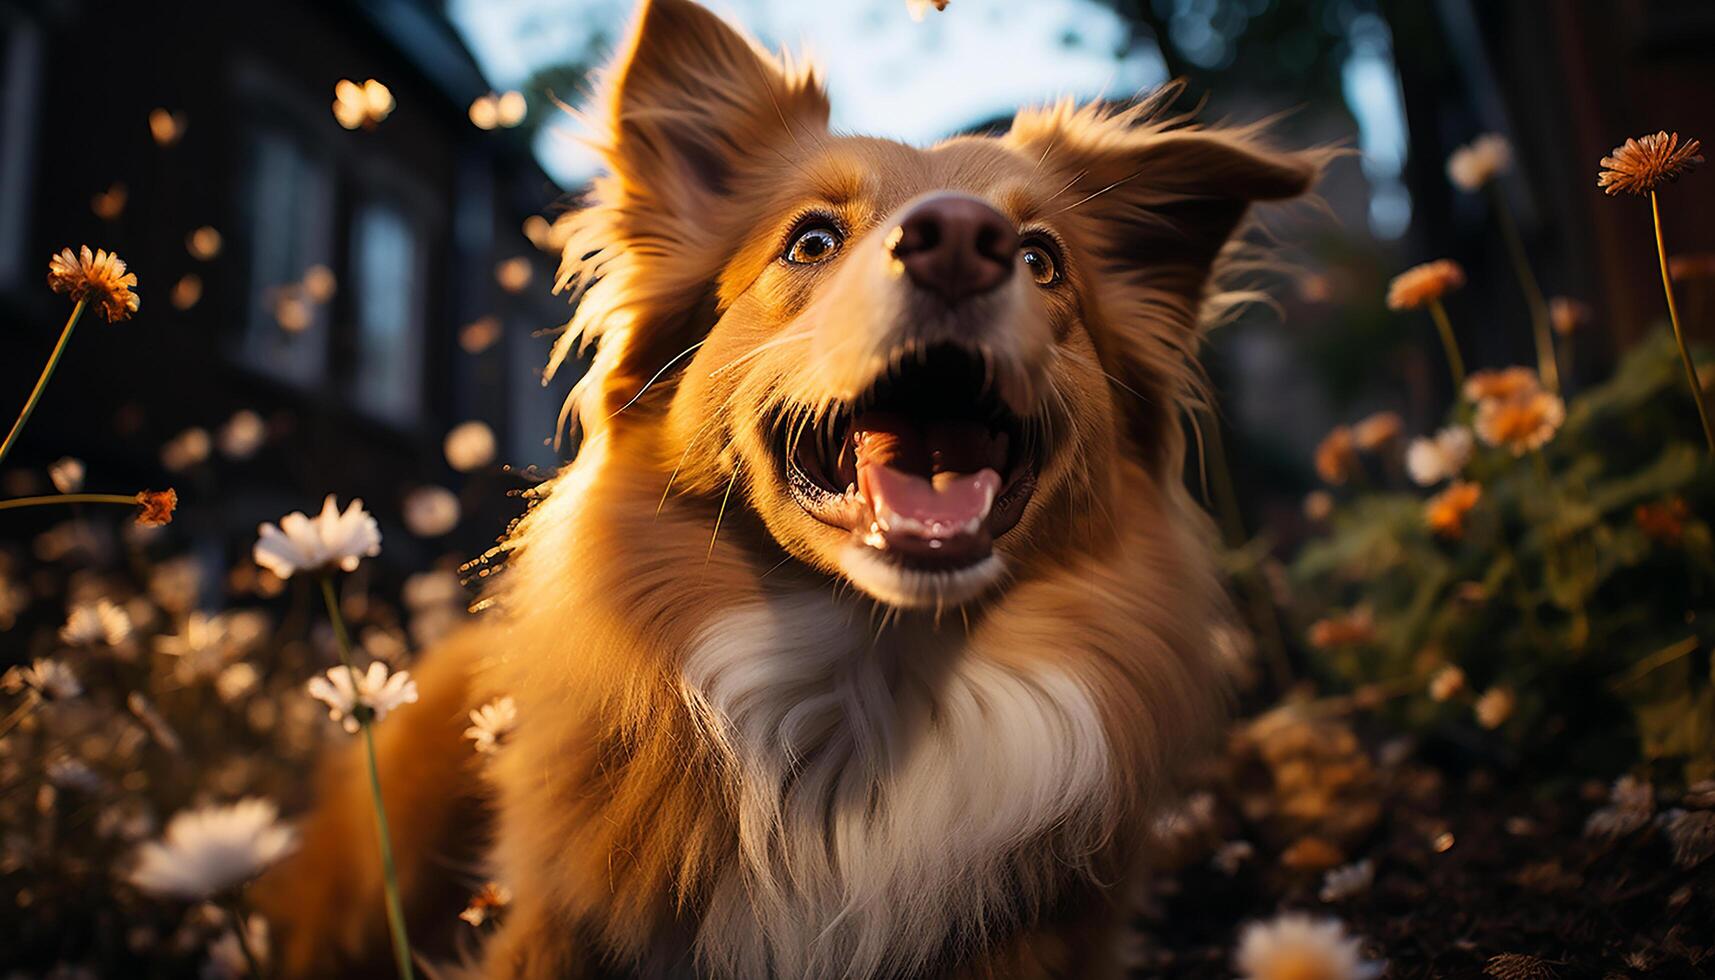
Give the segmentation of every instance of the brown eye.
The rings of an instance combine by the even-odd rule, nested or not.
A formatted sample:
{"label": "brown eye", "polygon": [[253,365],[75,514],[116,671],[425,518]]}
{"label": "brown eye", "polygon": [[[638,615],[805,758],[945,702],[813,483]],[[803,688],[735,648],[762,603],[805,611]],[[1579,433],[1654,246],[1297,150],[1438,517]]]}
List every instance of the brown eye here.
{"label": "brown eye", "polygon": [[1025,240],[1020,250],[1021,258],[1034,281],[1041,286],[1049,286],[1058,282],[1060,278],[1059,264],[1055,256],[1053,245],[1043,240],[1035,238]]}
{"label": "brown eye", "polygon": [[838,251],[843,241],[839,231],[830,225],[818,223],[804,228],[796,233],[789,243],[782,257],[788,263],[798,265],[812,265],[825,261]]}

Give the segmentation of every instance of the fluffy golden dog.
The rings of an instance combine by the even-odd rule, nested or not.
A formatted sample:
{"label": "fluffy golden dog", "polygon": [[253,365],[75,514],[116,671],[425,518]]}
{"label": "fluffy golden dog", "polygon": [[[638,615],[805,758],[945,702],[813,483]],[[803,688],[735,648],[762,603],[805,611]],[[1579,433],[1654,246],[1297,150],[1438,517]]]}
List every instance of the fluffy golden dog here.
{"label": "fluffy golden dog", "polygon": [[[1148,815],[1188,756],[1218,730],[1225,683],[1210,641],[1229,615],[1212,561],[1207,522],[1183,486],[1182,408],[1196,395],[1198,327],[1250,204],[1305,193],[1328,154],[1271,150],[1253,129],[1202,129],[1152,103],[1122,111],[1065,104],[1021,113],[1005,136],[956,138],[927,149],[830,132],[828,99],[812,70],[771,56],[689,0],[645,0],[595,109],[607,166],[565,252],[562,279],[578,306],[554,357],[595,350],[571,404],[583,444],[517,528],[486,624],[421,662],[423,700],[380,725],[382,769],[417,945],[428,952],[454,945],[462,896],[491,875],[516,895],[500,921],[462,951],[481,977],[1095,977],[1117,973],[1116,942]],[[301,854],[261,888],[291,975],[388,969],[370,805],[350,757],[331,766]],[[502,693],[517,699],[519,728],[495,756],[478,758],[458,736],[468,709]]]}

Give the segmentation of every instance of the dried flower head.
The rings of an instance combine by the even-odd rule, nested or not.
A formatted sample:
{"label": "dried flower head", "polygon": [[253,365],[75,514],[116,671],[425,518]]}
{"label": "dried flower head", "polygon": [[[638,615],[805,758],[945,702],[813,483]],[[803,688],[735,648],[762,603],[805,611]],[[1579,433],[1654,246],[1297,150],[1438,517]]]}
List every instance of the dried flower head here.
{"label": "dried flower head", "polygon": [[1475,716],[1482,727],[1492,730],[1498,728],[1510,718],[1516,706],[1516,698],[1510,688],[1501,686],[1488,689],[1473,705]]}
{"label": "dried flower head", "polygon": [[168,488],[160,491],[144,490],[139,492],[136,499],[139,509],[135,517],[135,524],[144,527],[158,527],[171,523],[178,501],[176,490]]}
{"label": "dried flower head", "polygon": [[205,900],[243,884],[288,854],[297,843],[294,830],[278,823],[276,804],[262,798],[247,798],[229,806],[212,806],[178,813],[168,823],[162,840],[143,844],[137,852],[137,865],[128,877],[133,885],[155,896]]}
{"label": "dried flower head", "polygon": [[366,672],[356,672],[342,665],[328,669],[325,675],[312,678],[306,686],[307,693],[328,705],[330,718],[339,722],[348,733],[355,733],[365,720],[377,723],[401,705],[418,701],[418,689],[407,670],[390,674],[385,663],[372,662]]}
{"label": "dried flower head", "polygon": [[29,665],[10,668],[0,678],[0,689],[12,692],[27,689],[48,701],[68,700],[80,696],[83,690],[77,676],[64,664],[51,658],[38,658]]}
{"label": "dried flower head", "polygon": [[1589,305],[1579,300],[1563,296],[1555,296],[1549,302],[1549,315],[1552,328],[1559,336],[1570,336],[1589,323],[1595,314]]}
{"label": "dried flower head", "polygon": [[1349,478],[1354,468],[1358,465],[1355,440],[1352,430],[1345,426],[1337,426],[1329,432],[1319,444],[1315,452],[1314,461],[1315,470],[1323,481],[1332,485],[1343,485]]}
{"label": "dried flower head", "polygon": [[1403,421],[1397,413],[1389,411],[1375,413],[1355,423],[1352,429],[1353,441],[1358,449],[1368,452],[1374,452],[1384,448],[1398,440],[1403,430]]}
{"label": "dried flower head", "polygon": [[1267,922],[1254,922],[1244,926],[1235,955],[1235,966],[1243,980],[1370,980],[1382,974],[1386,964],[1369,962],[1363,958],[1358,940],[1348,935],[1343,924],[1336,919],[1314,920],[1304,913],[1283,913]]}
{"label": "dried flower head", "polygon": [[1487,133],[1479,136],[1470,143],[1455,149],[1448,159],[1446,169],[1450,182],[1469,193],[1479,190],[1500,174],[1509,170],[1512,156],[1510,145],[1504,137],[1495,133]]}
{"label": "dried flower head", "polygon": [[1662,827],[1673,849],[1675,863],[1682,868],[1690,868],[1700,864],[1715,854],[1715,812],[1704,810],[1685,810],[1676,808],[1662,815]]}
{"label": "dried flower head", "polygon": [[1456,696],[1466,688],[1466,675],[1457,665],[1446,665],[1436,672],[1431,679],[1428,690],[1431,699],[1437,702],[1445,702]]}
{"label": "dried flower head", "polygon": [[1622,192],[1638,195],[1653,192],[1664,182],[1672,182],[1704,160],[1698,153],[1700,142],[1689,138],[1681,146],[1679,134],[1660,131],[1654,134],[1628,140],[1599,161],[1603,169],[1599,172],[1597,186],[1612,196]]}
{"label": "dried flower head", "polygon": [[463,911],[459,914],[459,918],[474,927],[479,927],[491,919],[512,902],[512,892],[505,886],[490,880],[473,896]]}
{"label": "dried flower head", "polygon": [[1452,260],[1442,259],[1412,267],[1391,280],[1387,296],[1387,306],[1394,311],[1420,308],[1463,286],[1466,280],[1462,267]]}
{"label": "dried flower head", "polygon": [[1540,378],[1533,369],[1520,366],[1506,368],[1477,371],[1468,376],[1463,388],[1464,397],[1471,402],[1481,402],[1491,400],[1507,400],[1541,390]]}
{"label": "dried flower head", "polygon": [[299,511],[286,515],[279,524],[265,523],[259,527],[259,538],[252,551],[256,563],[284,579],[300,572],[322,572],[336,568],[349,572],[356,569],[364,557],[372,557],[380,553],[381,538],[376,519],[363,509],[362,501],[354,499],[343,513],[338,510],[335,495],[329,494],[321,511],[313,520]]}
{"label": "dried flower head", "polygon": [[1550,441],[1565,419],[1565,407],[1562,398],[1547,391],[1536,392],[1510,399],[1487,399],[1479,403],[1474,426],[1478,436],[1488,445],[1507,448],[1516,456],[1538,449]]}
{"label": "dried flower head", "polygon": [[1348,612],[1327,617],[1312,624],[1308,632],[1308,638],[1311,645],[1321,649],[1364,644],[1376,639],[1376,630],[1372,613],[1368,607],[1359,607]]}
{"label": "dried flower head", "polygon": [[474,750],[482,754],[493,754],[502,746],[517,726],[517,711],[514,697],[504,696],[495,699],[470,712],[471,725],[464,730],[464,736],[472,741]]}
{"label": "dried flower head", "polygon": [[1471,431],[1463,426],[1453,426],[1442,429],[1432,437],[1416,439],[1409,445],[1406,456],[1406,466],[1411,479],[1420,486],[1428,486],[1457,477],[1470,459],[1473,443]]}
{"label": "dried flower head", "polygon": [[1635,508],[1634,517],[1637,524],[1644,534],[1657,542],[1670,546],[1676,546],[1682,539],[1685,523],[1690,516],[1688,504],[1683,498],[1675,497],[1665,501],[1640,504]]}
{"label": "dried flower head", "polygon": [[1482,491],[1480,485],[1470,482],[1455,482],[1440,493],[1432,497],[1426,502],[1424,511],[1425,521],[1432,533],[1438,536],[1456,540],[1464,536],[1467,515],[1481,499]]}
{"label": "dried flower head", "polygon": [[140,308],[140,298],[132,291],[138,284],[136,274],[126,272],[126,263],[114,253],[99,249],[92,254],[88,246],[82,246],[75,255],[69,247],[50,258],[48,283],[53,292],[67,294],[76,302],[88,301],[96,305],[104,318],[110,323],[126,320]]}
{"label": "dried flower head", "polygon": [[1609,793],[1609,804],[1593,812],[1587,820],[1584,829],[1585,836],[1603,840],[1613,841],[1636,832],[1647,825],[1654,812],[1654,790],[1650,783],[1627,774],[1616,780]]}

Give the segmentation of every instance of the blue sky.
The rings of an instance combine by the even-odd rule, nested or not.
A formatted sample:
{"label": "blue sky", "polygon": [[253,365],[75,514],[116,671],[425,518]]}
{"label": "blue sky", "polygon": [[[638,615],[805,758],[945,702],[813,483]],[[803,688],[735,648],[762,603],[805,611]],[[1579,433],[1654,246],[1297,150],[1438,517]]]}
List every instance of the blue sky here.
{"label": "blue sky", "polygon": [[[1152,50],[1121,56],[1127,28],[1111,11],[1092,0],[960,0],[918,24],[909,17],[904,0],[710,0],[707,6],[776,47],[807,50],[826,73],[834,104],[835,127],[925,144],[971,123],[1058,96],[1128,95],[1164,80],[1164,69]],[[534,69],[564,61],[623,33],[634,0],[454,0],[448,8],[496,89],[520,86]],[[537,149],[544,166],[562,182],[575,182],[590,173],[593,161],[576,143],[569,119],[544,130]],[[574,93],[556,93],[570,102]]]}
{"label": "blue sky", "polygon": [[[824,70],[832,96],[836,128],[926,144],[971,124],[1058,97],[1125,97],[1165,81],[1165,69],[1154,47],[1145,43],[1127,51],[1127,25],[1107,7],[1092,0],[954,0],[947,9],[914,23],[903,0],[704,0],[709,7],[770,45],[807,52]],[[636,0],[451,0],[448,10],[496,90],[518,87],[538,68],[604,56],[627,27]],[[1352,13],[1342,26],[1350,50],[1342,73],[1345,100],[1358,124],[1357,140],[1370,193],[1369,230],[1381,239],[1397,238],[1409,225],[1412,204],[1400,177],[1405,161],[1405,121],[1387,26],[1376,15]],[[560,113],[539,133],[536,150],[543,167],[567,188],[592,174],[595,160],[579,142],[576,122]],[[1193,48],[1209,12],[1207,0],[1172,0],[1174,37]],[[581,102],[587,92],[555,92],[565,102]]]}

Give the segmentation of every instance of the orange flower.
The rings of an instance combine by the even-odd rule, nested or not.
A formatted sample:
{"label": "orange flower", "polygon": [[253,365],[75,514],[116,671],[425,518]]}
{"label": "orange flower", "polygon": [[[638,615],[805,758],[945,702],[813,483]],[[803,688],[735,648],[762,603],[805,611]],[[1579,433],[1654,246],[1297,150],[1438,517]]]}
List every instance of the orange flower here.
{"label": "orange flower", "polygon": [[1474,428],[1480,438],[1488,445],[1509,448],[1516,457],[1540,448],[1551,439],[1565,419],[1565,407],[1561,398],[1546,391],[1536,391],[1509,399],[1486,399],[1479,404]]}
{"label": "orange flower", "polygon": [[1452,260],[1442,259],[1412,267],[1395,277],[1390,284],[1387,297],[1387,306],[1393,310],[1416,309],[1438,300],[1447,293],[1465,285],[1465,274],[1461,266]]}
{"label": "orange flower", "polygon": [[1403,421],[1397,413],[1389,411],[1375,413],[1356,423],[1352,429],[1353,440],[1359,450],[1374,452],[1398,440],[1403,430]]}
{"label": "orange flower", "polygon": [[1689,515],[1688,505],[1683,498],[1676,497],[1663,502],[1640,504],[1634,514],[1636,522],[1642,531],[1651,538],[1665,545],[1677,545],[1681,539],[1685,522]]}
{"label": "orange flower", "polygon": [[1465,519],[1483,495],[1480,486],[1469,482],[1455,482],[1426,502],[1424,512],[1425,520],[1431,531],[1438,536],[1456,540],[1463,537],[1465,530]]}
{"label": "orange flower", "polygon": [[1321,649],[1369,643],[1376,638],[1376,630],[1372,614],[1367,607],[1360,607],[1346,613],[1329,616],[1312,624],[1307,633],[1310,644]]}
{"label": "orange flower", "polygon": [[1463,394],[1469,401],[1478,402],[1494,400],[1509,400],[1539,391],[1541,387],[1538,375],[1530,368],[1516,366],[1504,369],[1478,371],[1469,376],[1464,385]]}
{"label": "orange flower", "polygon": [[1332,485],[1344,485],[1357,463],[1355,442],[1352,430],[1344,426],[1339,426],[1328,432],[1315,451],[1314,463],[1317,474],[1323,481]]}
{"label": "orange flower", "polygon": [[138,493],[136,498],[139,510],[136,516],[136,522],[139,526],[148,527],[163,526],[171,522],[178,500],[175,489],[169,488],[161,491],[144,490]]}
{"label": "orange flower", "polygon": [[1700,142],[1690,138],[1681,146],[1679,134],[1661,131],[1654,134],[1628,140],[1599,161],[1604,169],[1598,174],[1598,186],[1611,196],[1622,192],[1638,195],[1652,192],[1664,181],[1674,181],[1704,160],[1698,153]]}
{"label": "orange flower", "polygon": [[126,265],[116,254],[98,249],[93,255],[88,246],[82,246],[77,255],[68,247],[50,258],[48,283],[53,292],[69,294],[74,301],[91,301],[97,304],[104,318],[110,322],[117,322],[127,319],[140,308],[139,296],[130,291],[138,285],[136,274],[126,272]]}

